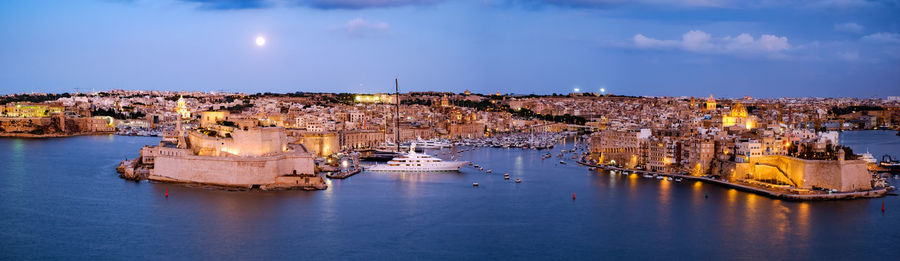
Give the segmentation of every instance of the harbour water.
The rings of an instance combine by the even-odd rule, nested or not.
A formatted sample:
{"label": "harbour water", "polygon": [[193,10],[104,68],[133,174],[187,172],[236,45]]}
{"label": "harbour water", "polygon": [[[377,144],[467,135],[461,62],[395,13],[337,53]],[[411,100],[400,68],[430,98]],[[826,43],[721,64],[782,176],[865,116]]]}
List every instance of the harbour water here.
{"label": "harbour water", "polygon": [[[670,259],[745,259],[895,260],[900,257],[900,200],[896,197],[842,201],[806,202],[783,201],[698,182],[672,182],[586,170],[567,157],[568,165],[560,165],[556,154],[573,143],[554,148],[554,158],[541,160],[544,151],[486,148],[463,152],[457,159],[472,161],[494,172],[490,175],[466,166],[460,174],[397,174],[364,172],[344,180],[331,180],[327,191],[227,191],[143,182],[135,183],[118,178],[114,166],[123,159],[136,157],[140,146],[158,143],[158,138],[107,136],[50,139],[0,139],[0,259],[131,259],[353,259],[357,260],[466,259]],[[867,143],[873,155],[900,154],[900,138],[890,132],[864,132],[842,133],[842,139],[859,153]],[[503,180],[503,173],[510,173],[511,180]],[[887,212],[880,212],[883,201]]]}

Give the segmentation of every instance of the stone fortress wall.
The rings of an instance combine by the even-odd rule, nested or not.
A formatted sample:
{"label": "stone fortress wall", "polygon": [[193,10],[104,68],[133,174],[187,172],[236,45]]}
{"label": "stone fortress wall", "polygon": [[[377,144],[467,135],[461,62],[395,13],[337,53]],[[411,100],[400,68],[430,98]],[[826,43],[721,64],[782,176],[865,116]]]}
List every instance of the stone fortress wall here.
{"label": "stone fortress wall", "polygon": [[250,188],[254,187],[269,188],[315,187],[320,188],[324,185],[324,180],[315,174],[314,154],[301,145],[288,145],[284,129],[280,127],[267,127],[229,130],[231,136],[227,138],[219,136],[210,136],[197,130],[190,131],[187,135],[187,144],[178,145],[177,141],[162,141],[159,146],[146,146],[141,151],[141,163],[147,166],[147,179],[159,181],[202,184],[207,185]]}
{"label": "stone fortress wall", "polygon": [[190,131],[187,135],[188,140],[194,154],[205,156],[221,156],[228,155],[251,156],[259,156],[275,154],[285,151],[287,142],[287,138],[284,129],[280,127],[274,127],[272,128],[258,128],[250,129],[246,131],[238,128],[231,128],[231,138],[215,137],[211,137],[197,131]]}
{"label": "stone fortress wall", "polygon": [[293,152],[274,156],[256,157],[216,157],[189,155],[175,156],[162,155],[156,156],[154,166],[148,178],[152,180],[210,184],[214,185],[248,187],[255,185],[264,185],[275,184],[280,176],[292,174],[314,174],[313,159],[309,153]]}
{"label": "stone fortress wall", "polygon": [[731,180],[749,178],[760,180],[776,180],[788,184],[794,184],[797,188],[810,189],[814,187],[845,191],[868,190],[872,189],[871,176],[866,167],[866,163],[861,160],[806,160],[793,157],[777,155],[767,155],[769,156],[750,157],[747,163],[721,162],[713,169],[715,173]]}
{"label": "stone fortress wall", "polygon": [[8,117],[0,117],[0,133],[12,134],[19,133],[34,133],[38,130],[40,134],[74,134],[97,133],[110,133],[115,132],[114,122],[111,118],[103,116],[91,117],[67,117],[55,112],[51,117],[12,118]]}

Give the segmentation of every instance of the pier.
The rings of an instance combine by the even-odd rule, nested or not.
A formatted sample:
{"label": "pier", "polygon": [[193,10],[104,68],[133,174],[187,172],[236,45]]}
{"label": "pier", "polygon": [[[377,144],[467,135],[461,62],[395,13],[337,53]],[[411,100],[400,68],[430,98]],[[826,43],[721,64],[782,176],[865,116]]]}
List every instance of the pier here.
{"label": "pier", "polygon": [[363,170],[358,168],[352,170],[335,172],[331,172],[325,175],[329,178],[332,179],[344,179],[359,173]]}

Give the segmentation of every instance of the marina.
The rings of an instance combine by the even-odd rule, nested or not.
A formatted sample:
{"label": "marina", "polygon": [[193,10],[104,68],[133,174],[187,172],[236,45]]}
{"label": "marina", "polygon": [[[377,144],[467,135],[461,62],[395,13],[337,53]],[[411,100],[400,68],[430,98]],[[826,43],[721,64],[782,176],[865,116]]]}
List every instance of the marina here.
{"label": "marina", "polygon": [[0,260],[772,260],[900,260],[900,193],[900,29],[897,25],[900,0],[805,0],[801,1],[645,0],[512,1],[288,0],[38,1],[0,0],[4,39],[1,43],[0,112]]}
{"label": "marina", "polygon": [[[205,248],[204,257],[233,258],[286,258],[298,255],[319,259],[356,259],[382,252],[381,243],[397,244],[396,256],[412,258],[470,258],[490,252],[510,258],[583,259],[592,256],[625,254],[639,258],[660,256],[702,242],[718,246],[702,253],[687,252],[685,258],[728,259],[736,251],[747,251],[747,258],[783,258],[816,259],[875,258],[897,254],[896,250],[869,242],[891,242],[891,227],[899,226],[900,201],[892,198],[800,202],[774,199],[732,188],[684,178],[682,182],[642,178],[638,171],[589,171],[587,167],[539,160],[546,152],[527,149],[480,148],[458,153],[458,158],[509,176],[490,175],[467,165],[457,174],[384,173],[363,171],[347,179],[329,179],[326,191],[228,191],[153,182],[136,183],[117,178],[113,166],[124,156],[135,158],[138,147],[159,142],[159,137],[85,136],[61,140],[0,140],[0,146],[11,149],[0,152],[8,167],[0,169],[5,201],[0,202],[0,215],[7,223],[6,242],[30,236],[61,239],[53,248],[38,252],[35,244],[6,243],[4,253],[38,253],[38,257],[52,258],[74,253],[104,253],[126,258],[153,255],[163,258],[176,255],[148,250],[166,248],[198,251]],[[218,228],[219,233],[249,235],[261,243],[249,245],[223,236],[194,241],[208,234],[209,222],[190,222],[201,217],[214,217],[220,225],[227,216],[229,225]],[[95,235],[99,233],[142,233],[126,243]],[[671,237],[681,238],[656,248],[633,247],[644,241],[665,240]],[[725,243],[736,233],[757,243],[751,246]],[[413,250],[422,246],[449,248],[453,252],[423,253]],[[349,252],[330,248],[334,241],[355,245],[355,251]],[[127,222],[138,218],[143,225],[107,226],[107,222]],[[525,239],[539,236],[560,238],[548,244]],[[294,226],[292,220],[319,223],[323,226]],[[832,244],[843,244],[854,251],[836,251]],[[523,229],[539,222],[548,229],[531,230]],[[304,250],[291,247],[296,240],[305,242]],[[562,147],[573,147],[571,143],[555,145],[554,154]],[[482,249],[490,241],[497,250]],[[845,230],[833,230],[838,225],[850,226]],[[108,244],[118,244],[124,247],[109,249]],[[443,150],[426,150],[435,156]],[[377,209],[391,209],[396,211],[372,212]],[[271,246],[285,251],[269,252]],[[608,234],[626,235],[609,239]],[[360,225],[363,229],[342,229]],[[888,211],[881,213],[882,201]],[[35,243],[51,243],[46,238]],[[242,244],[242,251],[231,251]],[[582,251],[567,251],[568,246]],[[308,252],[309,247],[323,250]],[[458,243],[446,245],[448,239]],[[579,198],[572,201],[573,191]],[[409,240],[393,240],[401,236]]]}

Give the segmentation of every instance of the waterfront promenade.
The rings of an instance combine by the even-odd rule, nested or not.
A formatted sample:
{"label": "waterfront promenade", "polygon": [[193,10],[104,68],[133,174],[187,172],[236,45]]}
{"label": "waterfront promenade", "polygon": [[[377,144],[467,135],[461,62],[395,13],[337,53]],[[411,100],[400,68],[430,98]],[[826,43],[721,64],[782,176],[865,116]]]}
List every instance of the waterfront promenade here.
{"label": "waterfront promenade", "polygon": [[583,159],[576,162],[585,166],[600,168],[605,170],[628,171],[638,174],[647,174],[692,180],[715,184],[744,191],[763,195],[774,198],[789,200],[796,200],[800,201],[809,200],[834,200],[845,199],[868,198],[876,198],[885,196],[891,190],[890,187],[870,190],[866,191],[859,191],[826,193],[798,194],[759,187],[746,184],[731,182],[725,180],[707,177],[688,175],[677,173],[667,173],[621,168],[612,166],[591,164],[586,162]]}

